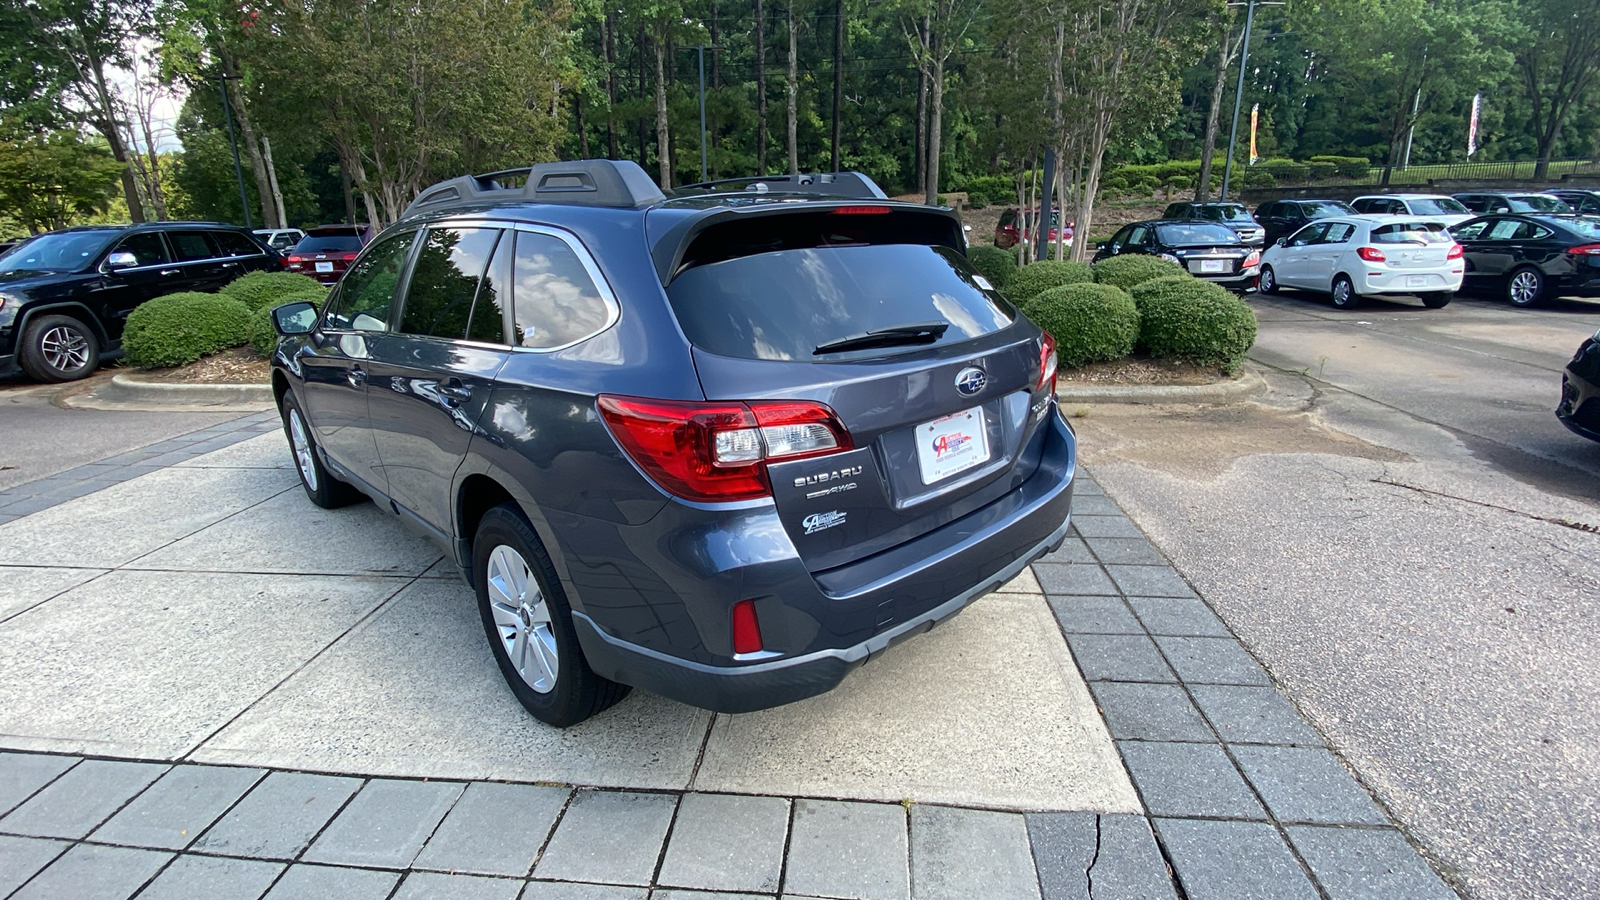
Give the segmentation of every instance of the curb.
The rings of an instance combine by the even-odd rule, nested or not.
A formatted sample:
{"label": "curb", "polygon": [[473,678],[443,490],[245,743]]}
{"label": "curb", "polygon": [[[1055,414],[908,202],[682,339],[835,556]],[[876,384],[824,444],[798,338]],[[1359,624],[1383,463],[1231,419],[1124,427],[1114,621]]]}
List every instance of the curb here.
{"label": "curb", "polygon": [[126,409],[160,409],[183,408],[222,412],[229,411],[254,412],[274,406],[270,384],[176,384],[146,380],[128,373],[117,373],[108,382],[82,393],[69,393],[59,397],[59,404],[71,408]]}
{"label": "curb", "polygon": [[1117,403],[1121,404],[1212,403],[1230,403],[1244,400],[1264,391],[1267,386],[1265,378],[1253,368],[1247,368],[1243,376],[1232,381],[1219,384],[1138,386],[1134,385],[1080,386],[1057,386],[1056,395],[1059,403]]}

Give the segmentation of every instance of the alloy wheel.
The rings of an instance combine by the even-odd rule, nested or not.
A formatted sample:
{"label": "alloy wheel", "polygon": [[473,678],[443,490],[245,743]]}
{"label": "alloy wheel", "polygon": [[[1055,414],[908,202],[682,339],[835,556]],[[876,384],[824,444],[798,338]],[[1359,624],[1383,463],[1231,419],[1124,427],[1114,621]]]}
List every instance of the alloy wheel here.
{"label": "alloy wheel", "polygon": [[312,450],[303,421],[297,409],[290,408],[289,413],[289,423],[292,448],[300,474],[307,487],[314,493],[318,488],[318,479]]}
{"label": "alloy wheel", "polygon": [[1531,271],[1524,270],[1514,275],[1511,280],[1509,288],[1512,302],[1518,305],[1529,305],[1537,299],[1540,285],[1538,276]]}
{"label": "alloy wheel", "polygon": [[40,352],[49,365],[61,372],[75,372],[88,364],[89,343],[85,335],[75,329],[65,326],[55,326],[45,331],[40,340]]}
{"label": "alloy wheel", "polygon": [[515,548],[502,544],[492,550],[488,559],[486,585],[497,633],[510,664],[529,687],[540,693],[548,693],[554,688],[560,669],[559,655],[549,607],[524,557]]}

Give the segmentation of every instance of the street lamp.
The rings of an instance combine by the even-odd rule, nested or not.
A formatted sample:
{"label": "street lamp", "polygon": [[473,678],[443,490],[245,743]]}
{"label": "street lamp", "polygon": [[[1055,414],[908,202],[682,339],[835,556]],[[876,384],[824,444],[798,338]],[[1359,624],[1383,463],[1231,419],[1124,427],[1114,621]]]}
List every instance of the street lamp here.
{"label": "street lamp", "polygon": [[228,94],[226,88],[226,80],[238,80],[239,76],[222,73],[217,76],[222,96],[222,104],[225,115],[240,198],[246,229],[254,229],[243,178],[238,145],[235,133]]}
{"label": "street lamp", "polygon": [[[1248,0],[1248,2],[1231,2],[1226,5],[1232,7],[1244,6],[1248,9],[1241,49],[1241,59],[1225,166],[1224,179],[1218,200],[1226,200],[1231,178],[1240,108],[1247,66],[1254,11],[1257,6],[1283,6],[1287,3],[1274,0]],[[1226,53],[1226,36],[1225,34],[1223,52]]]}

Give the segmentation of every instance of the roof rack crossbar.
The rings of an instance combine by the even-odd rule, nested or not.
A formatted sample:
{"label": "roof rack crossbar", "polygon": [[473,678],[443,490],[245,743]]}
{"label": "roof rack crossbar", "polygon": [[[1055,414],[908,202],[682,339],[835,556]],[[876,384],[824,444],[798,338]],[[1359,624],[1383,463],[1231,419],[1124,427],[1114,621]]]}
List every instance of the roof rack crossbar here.
{"label": "roof rack crossbar", "polygon": [[818,173],[743,177],[717,180],[681,186],[675,191],[679,193],[690,191],[711,192],[729,190],[782,193],[805,193],[854,199],[888,199],[882,189],[864,173],[852,172]]}
{"label": "roof rack crossbar", "polygon": [[[505,169],[478,175],[464,175],[435,184],[423,190],[407,208],[402,218],[419,213],[439,211],[491,202],[521,201],[629,209],[651,205],[665,199],[663,193],[638,165],[630,161],[596,160],[578,160],[547,163]],[[524,174],[528,177],[522,186],[508,187],[500,184],[499,177]]]}

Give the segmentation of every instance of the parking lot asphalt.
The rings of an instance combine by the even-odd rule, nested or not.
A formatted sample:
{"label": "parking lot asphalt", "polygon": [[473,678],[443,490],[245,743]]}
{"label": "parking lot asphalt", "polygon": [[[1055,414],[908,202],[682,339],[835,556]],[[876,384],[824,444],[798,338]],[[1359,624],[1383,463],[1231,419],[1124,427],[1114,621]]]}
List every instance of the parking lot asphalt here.
{"label": "parking lot asphalt", "polygon": [[1467,296],[1441,311],[1398,300],[1342,312],[1309,295],[1250,298],[1262,324],[1253,359],[1266,364],[1270,390],[1255,402],[1226,407],[1083,407],[1075,420],[1088,467],[1260,660],[1277,683],[1455,883],[1471,897],[1600,897],[1600,861],[1592,850],[1600,819],[1600,481],[1600,446],[1568,433],[1553,417],[1562,367],[1583,338],[1600,326],[1600,303],[1572,300],[1534,311]]}
{"label": "parking lot asphalt", "polygon": [[[864,898],[1269,897],[1448,897],[1452,894],[1202,599],[1085,472],[1080,475],[1073,533],[1059,551],[950,622],[863,668],[832,694],[762,713],[715,716],[639,692],[583,726],[557,732],[530,720],[509,696],[485,653],[470,593],[430,547],[369,504],[322,512],[302,497],[271,413],[230,420],[96,463],[97,491],[52,502],[22,485],[0,494],[0,508],[34,497],[27,511],[0,525],[0,808],[0,897],[312,896],[699,897],[692,890],[736,891],[735,896]],[[500,823],[504,847],[484,847],[484,821]],[[493,869],[470,859],[498,849]]]}

